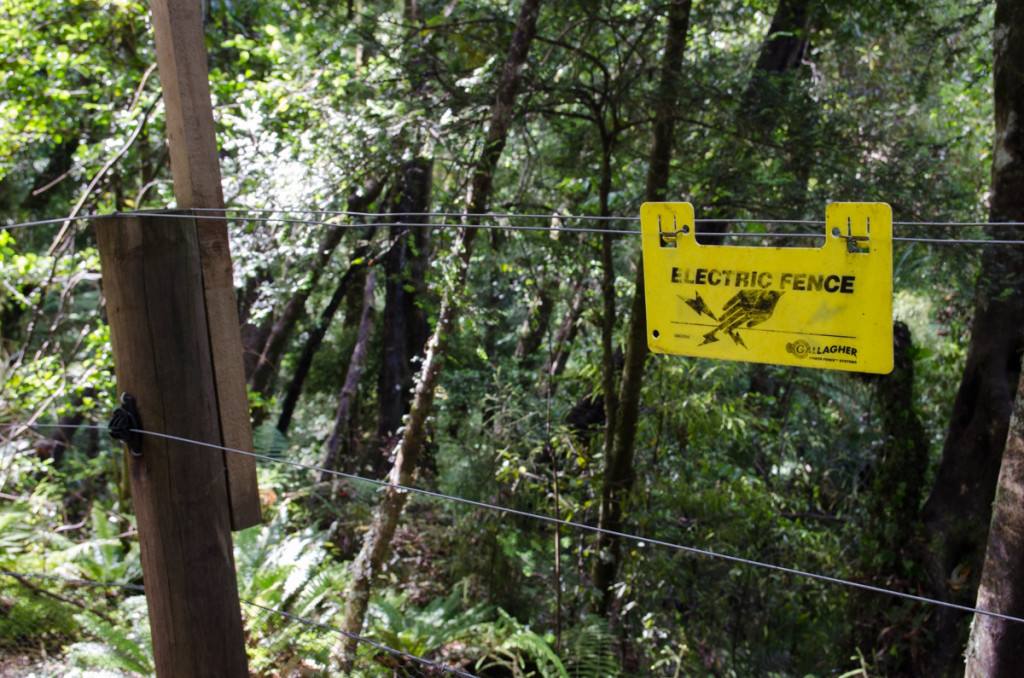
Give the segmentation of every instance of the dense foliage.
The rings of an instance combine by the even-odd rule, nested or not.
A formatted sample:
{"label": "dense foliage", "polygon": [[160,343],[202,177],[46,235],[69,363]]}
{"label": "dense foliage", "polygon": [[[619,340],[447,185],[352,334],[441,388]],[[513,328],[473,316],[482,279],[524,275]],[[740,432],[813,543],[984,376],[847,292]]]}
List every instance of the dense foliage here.
{"label": "dense foliage", "polygon": [[[930,650],[923,626],[929,607],[642,541],[656,540],[907,592],[925,587],[919,510],[935,473],[969,336],[978,250],[968,245],[897,242],[894,255],[895,318],[909,328],[894,375],[883,378],[657,355],[647,357],[626,525],[640,540],[626,541],[611,606],[602,618],[591,580],[593,533],[438,497],[413,496],[372,600],[364,634],[397,649],[483,675],[899,675]],[[456,266],[451,248],[518,10],[507,2],[214,1],[204,4],[208,53],[241,316],[259,453],[383,479],[429,334]],[[463,289],[416,485],[435,492],[591,525],[596,523],[605,451],[602,331],[608,325],[616,352],[624,345],[640,239],[618,234],[604,258],[601,235],[569,229],[636,229],[634,218],[643,199],[668,8],[664,3],[570,1],[543,4],[487,214]],[[148,6],[127,0],[0,1],[0,382],[0,569],[129,584],[142,582],[129,490],[120,449],[86,424],[105,424],[116,398],[98,255],[90,223],[64,217],[174,206]],[[771,31],[779,7],[761,0],[692,4],[674,128],[668,199],[693,202],[699,219],[750,219],[738,229],[820,231],[821,225],[763,223],[769,219],[821,221],[829,201],[888,201],[897,221],[976,222],[986,219],[991,149],[991,8],[988,3],[792,1],[809,18],[796,32]],[[267,524],[235,535],[241,598],[332,626],[341,613],[348,573],[377,497],[377,487],[354,480],[319,482],[311,472],[264,462],[259,473]],[[0,653],[65,655],[69,666],[149,672],[141,599],[112,592],[114,625],[11,587],[0,589]],[[321,629],[282,624],[260,608],[245,609],[251,669],[266,677],[326,665],[332,650]],[[343,422],[334,415],[353,363],[368,269],[376,270],[371,331],[360,379]],[[981,238],[982,228],[899,225],[897,237]],[[15,608],[23,616],[67,615],[66,635],[26,622],[21,638],[2,625]],[[787,67],[763,70],[761,59],[784,33],[804,40]],[[403,228],[388,213],[411,212],[423,227]],[[921,465],[901,454],[913,444],[924,451]],[[366,667],[382,660],[364,647]]]}

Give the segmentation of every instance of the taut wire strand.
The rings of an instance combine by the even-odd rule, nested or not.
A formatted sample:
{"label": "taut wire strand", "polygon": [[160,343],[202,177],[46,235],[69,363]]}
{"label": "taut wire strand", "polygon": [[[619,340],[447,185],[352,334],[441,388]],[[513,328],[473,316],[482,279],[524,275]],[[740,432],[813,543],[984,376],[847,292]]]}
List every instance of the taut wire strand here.
{"label": "taut wire strand", "polygon": [[[159,212],[120,213],[125,216],[158,216],[183,219],[229,220],[262,223],[280,223],[348,228],[362,228],[368,226],[396,226],[417,228],[460,229],[475,228],[487,230],[583,233],[607,235],[640,235],[641,231],[633,229],[591,228],[555,226],[528,226],[468,223],[385,221],[366,224],[361,223],[347,224],[320,220],[265,217],[228,217],[213,215],[168,214]],[[1024,245],[1024,240],[956,239],[905,237],[893,237],[892,242],[911,242],[937,244],[988,245]],[[825,233],[715,233],[697,234],[717,237],[782,239],[825,238]],[[816,225],[824,225],[825,221],[793,220],[728,219],[716,220],[698,219],[694,223],[758,223]],[[453,216],[455,213],[407,213],[375,215],[379,217],[412,216]],[[605,219],[625,221],[639,221],[639,217],[572,217],[584,219]],[[961,225],[935,222],[894,222],[894,225]],[[496,218],[519,216],[548,219],[548,215],[474,215]],[[966,225],[1024,226],[1024,223],[978,223],[963,224]],[[367,213],[338,213],[359,216],[374,216]],[[564,218],[559,215],[550,215],[551,219]]]}
{"label": "taut wire strand", "polygon": [[[169,214],[158,212],[134,212],[132,213],[120,213],[124,216],[149,216],[184,219],[243,221],[253,223],[273,223],[321,226],[350,229],[361,229],[370,226],[398,226],[412,228],[465,229],[475,228],[487,230],[559,232],[633,235],[641,232],[636,230],[569,227],[501,225],[495,224],[434,222],[380,221],[369,223],[339,223],[330,221],[311,219],[300,219],[269,217],[227,217],[215,215],[195,214]],[[379,218],[393,217],[397,215],[384,214],[375,216]]]}
{"label": "taut wire strand", "polygon": [[[152,431],[133,429],[133,431],[145,435],[248,456],[268,462],[282,464],[366,483],[508,514],[595,533],[600,533],[645,544],[649,544],[688,553],[769,570],[919,602],[941,606],[973,614],[981,614],[1013,622],[1024,623],[1024,618],[901,592],[820,574],[674,543],[606,529],[553,517],[402,485],[309,465],[294,461]],[[0,427],[17,427],[22,425],[0,422]],[[80,426],[77,428],[104,428],[99,426]],[[38,427],[54,426],[58,425],[43,424]]]}
{"label": "taut wire strand", "polygon": [[[10,230],[56,224],[62,224],[70,220],[66,217],[25,222],[6,225],[0,225],[0,230]],[[88,215],[80,215],[75,217],[70,221],[83,220],[88,220],[101,218],[109,215],[100,215],[90,214]]]}
{"label": "taut wire strand", "polygon": [[138,430],[143,434],[245,455],[271,462],[286,464],[296,467],[403,491],[546,522],[635,541],[641,544],[650,544],[694,554],[845,586],[920,602],[938,605],[970,613],[981,614],[1013,622],[1024,623],[1023,618],[891,590],[829,576],[725,554],[708,550],[606,529],[543,515],[421,489],[363,477],[269,456],[154,432]]}
{"label": "taut wire strand", "polygon": [[[640,230],[616,228],[588,228],[557,225],[531,226],[450,222],[409,222],[393,219],[402,217],[465,218],[466,214],[455,212],[395,213],[375,213],[320,210],[255,208],[204,208],[192,210],[193,214],[175,214],[158,211],[144,211],[122,212],[105,215],[90,214],[76,216],[73,220],[91,220],[113,216],[155,216],[167,218],[241,221],[253,223],[278,223],[345,228],[362,228],[366,226],[391,226],[450,229],[478,228],[488,230],[582,233],[606,235],[640,235]],[[641,219],[636,216],[620,216],[616,217],[581,215],[545,214],[499,214],[474,215],[494,219],[545,219],[562,222],[571,220],[617,222],[636,222]],[[947,238],[893,237],[892,241],[944,245],[1024,245],[1024,240],[965,239]],[[299,219],[278,217],[228,216],[236,213],[259,214],[289,213],[294,214],[317,214],[391,220],[368,223],[341,223],[317,219]],[[892,226],[977,227],[1023,227],[1024,222],[986,222],[894,221]],[[719,223],[752,223],[765,224],[824,225],[824,220],[733,218],[720,219],[695,219],[696,224]],[[748,233],[709,233],[704,235],[735,238],[825,238],[823,233]],[[0,228],[8,230],[68,222],[68,217],[12,224]]]}

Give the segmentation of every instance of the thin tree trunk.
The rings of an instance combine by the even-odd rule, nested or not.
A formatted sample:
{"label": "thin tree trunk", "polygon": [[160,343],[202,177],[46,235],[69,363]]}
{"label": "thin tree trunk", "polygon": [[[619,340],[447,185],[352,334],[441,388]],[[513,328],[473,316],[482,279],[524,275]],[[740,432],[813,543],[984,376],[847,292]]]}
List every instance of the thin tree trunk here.
{"label": "thin tree trunk", "polygon": [[263,286],[271,281],[271,277],[266,268],[259,268],[254,275],[246,279],[244,287],[237,293],[237,303],[243,354],[243,367],[247,381],[255,370],[261,349],[272,326],[272,318],[268,316],[258,325],[251,323],[252,310],[260,296],[260,291]]}
{"label": "thin tree trunk", "polygon": [[[779,0],[768,32],[763,42],[754,68],[743,94],[735,120],[736,134],[727,140],[728,146],[723,156],[730,163],[706,190],[706,200],[711,210],[711,218],[722,218],[733,209],[738,198],[733,193],[742,191],[747,174],[743,164],[757,159],[751,152],[751,145],[768,140],[779,125],[785,111],[789,108],[795,83],[802,72],[803,59],[808,49],[813,16],[817,4],[816,0]],[[714,234],[698,237],[698,242],[705,244],[721,244],[722,238],[717,235],[728,232],[728,221],[707,221],[696,226],[699,233]],[[804,129],[790,131],[791,135],[806,133]],[[811,155],[808,151],[798,159],[802,161]]]}
{"label": "thin tree trunk", "polygon": [[[348,229],[339,225],[331,225],[328,229],[317,250],[316,256],[309,264],[309,280],[287,301],[266,338],[257,358],[255,366],[248,379],[250,390],[265,396],[278,371],[280,360],[290,341],[297,323],[306,314],[305,305],[326,268],[344,234]],[[361,192],[351,194],[348,201],[350,211],[360,211],[358,207],[367,205],[372,202],[379,193],[382,187],[377,181],[369,181]],[[260,413],[253,413],[259,418]]]}
{"label": "thin tree trunk", "polygon": [[555,300],[545,281],[538,281],[536,300],[520,328],[518,341],[513,355],[522,364],[534,356],[542,344],[549,328]]}
{"label": "thin tree trunk", "polygon": [[370,242],[376,230],[376,226],[370,226],[363,235],[364,242],[355,250],[349,267],[339,279],[335,289],[327,304],[321,313],[317,326],[311,330],[296,364],[295,372],[288,386],[277,425],[278,430],[283,434],[287,433],[306,379],[312,366],[312,362],[326,335],[341,304],[353,283],[358,283],[367,266],[365,259],[369,256]]}
{"label": "thin tree trunk", "polygon": [[[294,374],[288,388],[278,421],[277,427],[283,434],[287,432],[305,380],[312,365],[312,360],[320,346],[347,291],[348,287],[365,264],[363,260],[368,256],[371,241],[376,228],[371,226],[363,233],[362,242],[353,253],[351,267],[342,275],[326,308],[321,313],[319,321],[304,346]],[[349,194],[347,201],[347,210],[354,213],[365,212],[380,195],[384,185],[381,181],[371,179],[366,182],[362,188]]]}
{"label": "thin tree trunk", "polygon": [[871,494],[867,501],[875,546],[878,551],[894,554],[895,558],[890,571],[884,573],[886,580],[891,575],[905,582],[910,573],[902,564],[912,559],[904,551],[912,546],[920,515],[929,451],[927,433],[915,406],[913,344],[909,328],[902,322],[896,322],[893,329],[894,368],[891,374],[873,378],[885,437],[874,464]]}
{"label": "thin tree trunk", "polygon": [[71,413],[61,416],[56,427],[52,429],[50,435],[39,439],[32,446],[37,456],[41,458],[52,458],[54,467],[59,469],[62,465],[64,455],[72,446],[72,440],[85,418],[85,412],[80,409],[84,402],[84,398],[95,398],[97,393],[95,388],[87,387],[73,397],[70,403]]}
{"label": "thin tree trunk", "polygon": [[[1024,577],[1021,572],[1021,565],[1024,561],[1024,380],[1019,380],[993,506],[993,513],[984,565],[977,600],[977,608],[1020,618],[1024,617]],[[1024,646],[1024,624],[981,614],[975,614],[966,657],[966,678],[1015,678],[1021,675]]]}
{"label": "thin tree trunk", "polygon": [[376,279],[374,272],[371,268],[366,277],[363,295],[363,307],[358,329],[357,338],[349,363],[345,381],[339,395],[332,434],[327,441],[325,453],[321,465],[322,470],[318,478],[318,482],[324,482],[330,479],[330,474],[325,470],[333,470],[341,447],[348,436],[351,408],[365,364],[371,335],[375,319],[374,302]]}
{"label": "thin tree trunk", "polygon": [[739,125],[752,126],[763,131],[773,128],[777,122],[779,105],[785,101],[794,81],[790,76],[780,80],[780,76],[789,75],[800,69],[809,45],[809,32],[811,28],[813,15],[812,5],[816,0],[780,0],[767,35],[763,43],[752,75],[743,96]]}
{"label": "thin tree trunk", "polygon": [[[622,530],[624,509],[634,482],[633,459],[641,388],[645,361],[648,353],[643,272],[642,261],[636,263],[636,282],[628,329],[625,360],[614,419],[607,421],[605,426],[614,427],[613,440],[610,452],[606,457],[602,485],[598,527],[603,530],[618,532]],[[666,43],[659,86],[652,147],[645,196],[646,201],[664,200],[667,190],[675,120],[678,114],[678,93],[690,16],[691,0],[678,0],[670,5]],[[599,593],[598,612],[606,614],[612,601],[612,588],[620,563],[620,539],[600,531],[596,540],[592,574],[593,585]]]}
{"label": "thin tree trunk", "polygon": [[572,297],[561,322],[554,335],[552,349],[541,371],[545,384],[544,391],[547,395],[546,382],[560,374],[565,367],[571,350],[572,343],[578,330],[578,322],[581,315],[586,291],[586,285],[584,279],[580,278],[573,282]]}
{"label": "thin tree trunk", "polygon": [[[613,453],[612,448],[614,441],[615,418],[618,407],[616,384],[617,370],[614,334],[617,312],[616,304],[614,260],[613,255],[613,235],[604,233],[601,238],[601,268],[602,272],[601,285],[602,310],[601,321],[601,357],[602,361],[601,380],[605,420],[603,447],[604,458],[609,459]],[[602,154],[599,186],[600,216],[605,217],[610,216],[609,199],[612,184],[611,167],[611,158],[616,135],[602,134]]]}
{"label": "thin tree trunk", "polygon": [[[1024,553],[1024,517],[1021,492],[1024,466],[1020,373],[1024,334],[1024,254],[1018,246],[991,246],[983,255],[976,312],[967,362],[935,486],[926,506],[930,525],[934,530],[938,566],[933,573],[933,583],[945,597],[954,598],[946,583],[954,568],[966,563],[982,576],[969,578],[965,593],[971,596],[978,585],[978,607],[1017,616],[1024,614],[1024,576],[1020,567]],[[1019,0],[997,0],[993,37],[995,125],[990,222],[1024,221],[1024,130],[1019,122],[1024,118],[1024,3]],[[968,674],[974,676],[1019,676],[1024,636],[1020,625],[980,616],[976,617],[968,654]],[[931,675],[959,672],[961,644],[955,617],[946,615],[935,632],[937,660]],[[1020,238],[1013,227],[993,228],[995,238]]]}
{"label": "thin tree trunk", "polygon": [[[425,277],[426,242],[416,242],[429,232],[424,227],[391,226],[391,236],[395,242],[384,261],[385,281],[385,305],[382,315],[382,358],[378,389],[378,438],[384,446],[391,445],[410,404],[414,357],[422,356],[427,339],[424,334],[426,320],[422,313],[417,314],[417,289],[423,291],[425,281],[415,276]],[[426,223],[426,216],[414,216],[428,211],[431,186],[432,160],[418,158],[405,163],[400,195],[393,211],[400,215],[397,220],[408,223]],[[386,463],[386,456],[382,455],[381,463]]]}
{"label": "thin tree trunk", "polygon": [[[436,327],[428,343],[408,419],[395,452],[395,461],[387,480],[394,485],[408,485],[412,482],[417,462],[427,435],[426,422],[432,407],[447,348],[447,343],[454,326],[460,301],[459,296],[467,278],[477,227],[460,230],[453,247],[457,266],[452,286],[444,290]],[[505,144],[512,117],[520,75],[536,31],[540,0],[524,0],[499,84],[482,155],[474,171],[467,200],[467,211],[472,214],[484,213],[490,198],[494,171]],[[350,567],[354,579],[348,594],[342,626],[344,632],[352,635],[343,637],[334,650],[334,658],[345,670],[352,664],[357,643],[354,636],[361,632],[373,581],[379,571],[391,542],[407,497],[406,491],[386,486],[360,552]]]}
{"label": "thin tree trunk", "polygon": [[254,392],[265,396],[278,370],[281,357],[286,349],[297,323],[306,313],[305,305],[323,272],[326,265],[347,229],[339,225],[333,225],[328,228],[327,234],[323,237],[317,250],[317,255],[309,265],[309,280],[304,284],[290,297],[281,310],[272,326],[256,359],[256,364],[249,378],[249,387]]}
{"label": "thin tree trunk", "polygon": [[[904,322],[895,322],[893,330],[894,370],[888,375],[866,375],[866,379],[873,384],[877,402],[875,409],[882,422],[883,442],[876,452],[871,468],[872,475],[866,501],[866,521],[862,529],[860,543],[862,571],[882,587],[914,593],[920,583],[918,574],[922,551],[919,537],[921,529],[921,507],[929,461],[928,437],[917,408],[917,399],[914,392],[914,349],[910,330]],[[866,593],[858,598],[850,615],[859,619],[857,645],[865,650],[870,649],[884,675],[912,675],[912,653],[901,644],[912,632],[916,614],[922,609],[918,603],[907,601],[896,603]]]}

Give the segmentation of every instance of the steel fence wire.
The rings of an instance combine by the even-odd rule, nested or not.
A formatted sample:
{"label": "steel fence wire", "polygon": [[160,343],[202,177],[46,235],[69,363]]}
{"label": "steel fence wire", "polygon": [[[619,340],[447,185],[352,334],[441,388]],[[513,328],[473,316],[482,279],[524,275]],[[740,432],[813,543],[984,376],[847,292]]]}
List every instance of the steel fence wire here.
{"label": "steel fence wire", "polygon": [[[280,224],[362,229],[368,226],[443,229],[477,228],[487,230],[577,233],[596,235],[640,235],[640,230],[617,225],[640,221],[638,216],[622,216],[604,217],[585,215],[541,214],[491,214],[471,215],[455,212],[403,213],[370,213],[318,210],[284,209],[229,208],[225,209],[193,210],[194,214],[179,214],[150,210],[118,213],[114,215],[91,214],[0,225],[0,229],[12,231],[73,222],[88,222],[113,216],[158,216],[167,218],[227,221],[241,223]],[[893,235],[893,242],[916,243],[939,245],[985,245],[1024,246],[1024,240],[991,238],[898,236]],[[940,221],[892,221],[893,226],[901,228],[931,227],[948,228],[1024,228],[1020,222]],[[823,226],[824,220],[743,218],[713,219],[696,219],[697,224],[718,223],[808,227]],[[753,232],[733,231],[720,235],[732,239],[824,239],[824,234],[816,232]],[[522,219],[549,222],[543,226],[512,223]],[[591,227],[569,225],[581,222],[607,223],[607,226]],[[354,218],[372,220],[367,223],[343,222],[340,218]],[[478,223],[468,223],[459,220],[472,217]],[[274,215],[313,215],[308,217],[280,216]],[[316,215],[331,215],[327,218],[317,218]]]}
{"label": "steel fence wire", "polygon": [[[324,473],[337,478],[374,485],[381,488],[387,487],[423,496],[475,507],[502,514],[521,517],[549,524],[592,533],[604,533],[644,545],[649,545],[728,562],[781,573],[888,596],[953,609],[972,614],[980,614],[1017,623],[1024,623],[1023,618],[876,586],[814,572],[805,571],[782,565],[745,558],[641,535],[603,529],[588,524],[555,518],[550,516],[427,490],[413,486],[407,486],[315,466],[295,461],[171,435],[139,429],[132,429],[139,434],[187,443],[200,447],[252,457],[261,462]],[[0,429],[13,428],[24,425],[0,422]],[[90,425],[79,428],[96,428]]]}
{"label": "steel fence wire", "polygon": [[[106,676],[147,676],[153,674],[146,602],[142,588],[126,584],[93,582],[50,575],[12,572],[0,569],[0,676],[84,676],[95,670]],[[327,605],[316,610],[303,609],[301,617],[282,602],[278,609],[242,599],[251,671],[257,676],[334,676],[332,653],[344,632],[329,623],[337,619],[341,609]],[[364,229],[368,224],[349,224],[325,219],[327,214],[380,220],[368,225],[439,228],[486,228],[511,231],[553,231],[623,235],[640,233],[627,227],[636,217],[615,218],[616,226],[589,228],[570,225],[593,220],[565,215],[474,215],[472,219],[499,223],[459,223],[462,214],[382,215],[289,211],[295,214],[325,215],[295,219],[284,216],[286,211],[257,210],[227,210],[236,216],[196,215],[160,215],[180,218],[225,219],[238,223],[272,223]],[[368,638],[358,637],[359,649],[349,676],[471,676],[519,659],[495,656],[463,646],[460,652],[442,644],[425,647],[401,633],[375,634],[368,622]],[[615,531],[616,536],[638,542],[867,591],[1022,623],[1024,619],[790,568]],[[185,441],[229,452],[253,456],[259,461],[321,472],[371,487],[388,486],[421,495],[588,532],[600,531],[584,524],[323,469],[279,458],[193,441]],[[4,482],[6,452],[15,452],[13,442],[33,429],[51,426],[33,421],[20,424],[0,423],[0,486]],[[894,242],[975,245],[1023,245],[1024,240],[982,240],[966,238],[895,237]],[[894,226],[986,227],[1023,225],[982,222],[894,222]],[[731,233],[730,238],[797,238],[820,237],[812,233]],[[727,222],[814,225],[819,221],[728,219]],[[62,219],[0,227],[11,229],[62,223]],[[545,220],[552,225],[525,225],[517,219]],[[428,223],[406,222],[405,217],[430,217]],[[76,428],[104,430],[102,425],[72,425]],[[75,219],[87,221],[96,217],[89,215]],[[138,431],[143,434],[166,437],[152,432]]]}

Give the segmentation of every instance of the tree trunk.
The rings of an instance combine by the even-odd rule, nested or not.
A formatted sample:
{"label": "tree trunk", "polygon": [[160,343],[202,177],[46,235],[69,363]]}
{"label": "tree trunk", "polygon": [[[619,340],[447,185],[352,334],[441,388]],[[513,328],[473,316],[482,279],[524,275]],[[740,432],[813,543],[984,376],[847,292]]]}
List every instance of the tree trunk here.
{"label": "tree trunk", "polygon": [[[304,346],[288,389],[276,427],[286,435],[305,380],[312,365],[313,358],[320,346],[347,291],[348,287],[364,265],[376,227],[370,226],[363,234],[361,243],[354,251],[350,267],[340,279],[334,292],[326,307],[322,312],[317,326],[311,331],[310,336]],[[356,213],[367,211],[383,190],[383,182],[371,179],[366,182],[362,188],[349,194],[347,201],[347,211]]]}
{"label": "tree trunk", "polygon": [[[428,343],[408,419],[395,452],[395,461],[387,480],[394,485],[408,485],[412,483],[417,462],[427,435],[426,425],[440,377],[450,335],[454,327],[460,300],[459,296],[467,278],[477,228],[460,229],[453,246],[456,268],[453,284],[444,290],[436,326]],[[490,198],[494,172],[507,138],[522,69],[535,34],[541,0],[524,0],[499,84],[482,156],[475,167],[467,199],[467,210],[471,215],[485,212]],[[350,635],[342,638],[332,654],[344,669],[351,665],[357,643],[355,636],[361,632],[374,577],[378,574],[390,544],[408,493],[395,487],[386,487],[360,551],[351,567],[353,579],[346,604],[341,630]]]}
{"label": "tree trunk", "polygon": [[[635,475],[633,461],[641,387],[647,352],[645,300],[642,261],[636,263],[636,282],[628,329],[625,360],[614,417],[605,424],[614,431],[612,446],[605,460],[598,527],[603,530],[622,531],[625,504],[631,491]],[[678,115],[678,93],[690,16],[691,0],[678,0],[670,5],[666,43],[659,86],[652,147],[644,200],[651,202],[666,199],[675,120]],[[612,601],[612,587],[620,564],[620,539],[605,533],[599,533],[595,545],[596,556],[592,569],[593,584],[599,593],[599,613],[606,614]]]}
{"label": "tree trunk", "polygon": [[305,305],[330,259],[347,229],[339,225],[334,225],[329,227],[317,250],[317,255],[309,265],[309,279],[290,297],[281,310],[264,341],[263,345],[256,357],[256,364],[248,379],[250,389],[257,394],[266,395],[279,368],[280,360],[299,320],[306,315]]}
{"label": "tree trunk", "polygon": [[[393,444],[395,432],[399,430],[410,403],[413,378],[413,358],[422,356],[427,338],[426,318],[418,305],[421,301],[416,292],[424,292],[428,243],[423,239],[430,232],[424,227],[391,226],[391,238],[395,242],[384,261],[385,283],[385,305],[382,317],[382,359],[378,390],[378,438],[385,447]],[[394,207],[399,222],[426,224],[426,216],[412,216],[428,212],[431,188],[432,160],[418,158],[405,163],[400,195]],[[382,455],[381,463],[386,463],[386,456]]]}
{"label": "tree trunk", "polygon": [[547,285],[546,281],[538,281],[535,302],[532,306],[519,331],[519,338],[513,355],[522,365],[535,356],[542,344],[550,326],[550,320],[554,307],[555,299]]}
{"label": "tree trunk", "polygon": [[785,103],[793,83],[793,77],[778,77],[796,72],[801,66],[809,46],[809,35],[813,13],[811,7],[813,0],[780,0],[767,35],[763,43],[752,75],[745,90],[741,105],[741,116],[738,122],[741,126],[751,126],[765,131],[775,126],[778,108]]}
{"label": "tree trunk", "polygon": [[871,493],[867,503],[877,549],[894,557],[890,570],[885,573],[904,580],[909,574],[902,565],[908,559],[902,552],[911,545],[920,515],[929,450],[927,434],[916,409],[912,336],[906,324],[897,321],[893,332],[894,354],[894,370],[888,375],[873,377],[885,441],[879,450],[874,466]]}
{"label": "tree trunk", "polygon": [[[751,145],[769,139],[779,124],[783,113],[790,108],[793,86],[800,74],[804,56],[808,50],[815,0],[780,0],[739,106],[733,138],[727,140],[728,146],[723,156],[729,164],[707,189],[705,198],[712,218],[722,218],[733,211],[737,202],[742,202],[741,197],[733,194],[742,191],[747,174],[744,163],[756,161],[756,155],[751,152]],[[696,226],[700,233],[723,234],[728,231],[728,221],[709,221]],[[698,238],[701,244],[721,244],[722,238],[710,235]],[[791,134],[806,133],[806,130],[792,130]]]}
{"label": "tree trunk", "polygon": [[65,452],[72,448],[72,440],[83,422],[86,414],[82,407],[85,398],[95,398],[97,394],[96,389],[92,387],[87,387],[77,394],[73,396],[69,404],[70,413],[61,416],[56,427],[52,429],[50,435],[37,440],[32,446],[37,456],[43,459],[52,458],[54,468],[61,468]]}
{"label": "tree trunk", "polygon": [[[933,584],[951,598],[945,582],[956,566],[966,563],[982,573],[976,602],[981,608],[1017,616],[1024,614],[1024,577],[1019,569],[1024,548],[1024,517],[1021,500],[1022,462],[1021,352],[1024,347],[1024,254],[1018,246],[991,246],[983,255],[976,311],[966,365],[936,483],[927,504],[929,525],[934,531],[937,567]],[[1024,3],[1019,0],[997,0],[993,38],[995,126],[990,222],[1024,221],[1024,131],[1019,123],[1024,117]],[[977,614],[968,654],[968,675],[1002,676],[1019,675],[1024,636],[1022,626]],[[963,615],[945,615],[944,625],[935,629],[938,669],[951,673],[960,671],[959,651],[963,647],[956,623]],[[1013,227],[996,228],[993,238],[1020,238]],[[965,594],[972,595],[979,578],[971,576]],[[987,536],[987,549],[982,572],[982,555]]]}
{"label": "tree trunk", "polygon": [[[614,425],[618,404],[616,385],[617,372],[615,339],[614,337],[617,314],[613,249],[613,235],[604,233],[601,237],[601,295],[602,303],[601,326],[601,356],[602,360],[601,381],[601,393],[604,410],[605,427],[602,447],[605,460],[611,458],[614,441]],[[600,216],[604,217],[611,216],[608,201],[612,186],[611,159],[615,135],[602,133],[602,155],[599,186]]]}
{"label": "tree trunk", "polygon": [[[551,350],[541,371],[542,377],[545,382],[559,375],[564,369],[569,357],[572,343],[578,330],[578,322],[581,315],[586,292],[585,279],[579,278],[573,284],[571,300],[559,325],[554,335]],[[547,384],[542,387],[543,392],[549,396]]]}
{"label": "tree trunk", "polygon": [[[867,515],[860,543],[860,562],[865,575],[871,577],[876,585],[912,593],[918,592],[920,583],[915,564],[921,562],[921,507],[929,461],[929,447],[927,433],[917,410],[914,389],[914,365],[912,337],[906,323],[896,322],[893,329],[894,369],[889,375],[868,375],[866,380],[873,382],[877,403],[874,410],[881,419],[884,441],[877,451],[871,467],[870,486],[866,501]],[[856,641],[859,647],[871,649],[885,675],[911,675],[913,656],[902,640],[913,634],[916,614],[923,608],[916,602],[896,602],[865,593],[858,598],[852,617],[862,619]]]}
{"label": "tree trunk", "polygon": [[[993,505],[993,515],[976,608],[1020,618],[1024,616],[1024,577],[1021,573],[1021,565],[1024,561],[1024,380],[1019,381]],[[1024,624],[975,613],[967,654],[966,677],[971,678],[1010,678],[1021,675],[1021,662],[1024,649]]]}
{"label": "tree trunk", "polygon": [[[333,431],[326,444],[326,449],[321,465],[321,469],[332,470],[338,457],[338,453],[348,436],[351,407],[366,360],[369,342],[376,316],[373,306],[376,283],[376,276],[371,268],[366,277],[363,296],[363,307],[358,329],[357,339],[350,359],[344,384],[340,392],[335,417]],[[317,482],[327,482],[331,476],[325,471],[321,471]]]}
{"label": "tree trunk", "polygon": [[277,425],[278,430],[283,434],[287,434],[292,418],[314,358],[323,341],[338,310],[352,285],[365,278],[367,264],[364,260],[369,256],[370,242],[376,230],[376,226],[370,226],[363,235],[363,243],[358,246],[354,252],[349,267],[339,279],[336,288],[320,316],[317,326],[311,330],[296,364],[295,372],[288,386]]}
{"label": "tree trunk", "polygon": [[260,351],[272,326],[272,317],[264,318],[260,325],[253,324],[250,320],[253,308],[260,297],[260,289],[272,280],[270,273],[264,268],[259,268],[254,275],[246,279],[244,287],[237,292],[237,304],[241,338],[243,350],[243,368],[247,380],[254,372],[257,364]]}
{"label": "tree trunk", "polygon": [[[327,266],[343,236],[348,229],[339,225],[331,225],[328,229],[317,250],[317,255],[309,264],[309,279],[285,304],[264,342],[257,356],[255,366],[247,378],[251,391],[266,395],[278,371],[281,358],[287,348],[298,322],[306,313],[306,303]],[[370,204],[379,193],[382,186],[371,180],[361,192],[350,195],[348,204],[350,211],[359,211],[352,208]],[[254,412],[254,417],[261,418],[261,413]]]}

